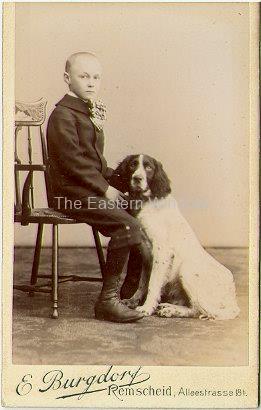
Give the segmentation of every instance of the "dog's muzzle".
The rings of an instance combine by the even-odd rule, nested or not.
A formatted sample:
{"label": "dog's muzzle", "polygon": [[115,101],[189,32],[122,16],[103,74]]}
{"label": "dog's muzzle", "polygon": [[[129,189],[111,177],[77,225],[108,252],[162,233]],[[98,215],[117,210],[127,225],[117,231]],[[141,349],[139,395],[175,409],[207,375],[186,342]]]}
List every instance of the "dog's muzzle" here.
{"label": "dog's muzzle", "polygon": [[133,175],[131,179],[131,187],[133,191],[140,192],[142,193],[147,191],[149,188],[147,184],[147,182],[145,178],[141,176],[135,175]]}

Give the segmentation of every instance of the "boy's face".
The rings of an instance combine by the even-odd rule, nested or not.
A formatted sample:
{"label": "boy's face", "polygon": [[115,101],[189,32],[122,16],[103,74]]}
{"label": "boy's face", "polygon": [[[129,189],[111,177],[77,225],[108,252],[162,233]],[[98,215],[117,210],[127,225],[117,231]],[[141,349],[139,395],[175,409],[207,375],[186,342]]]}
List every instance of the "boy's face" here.
{"label": "boy's face", "polygon": [[70,89],[73,92],[80,98],[84,100],[95,100],[98,94],[100,86],[102,70],[99,61],[95,57],[89,56],[78,56],[71,64],[69,72],[64,74],[64,78]]}

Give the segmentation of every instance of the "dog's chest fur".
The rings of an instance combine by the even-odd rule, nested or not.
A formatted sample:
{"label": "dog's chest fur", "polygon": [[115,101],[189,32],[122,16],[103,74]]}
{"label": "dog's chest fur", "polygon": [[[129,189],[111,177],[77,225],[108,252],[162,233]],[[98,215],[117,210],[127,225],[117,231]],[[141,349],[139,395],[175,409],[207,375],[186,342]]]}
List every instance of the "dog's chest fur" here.
{"label": "dog's chest fur", "polygon": [[[172,212],[170,208],[171,206],[171,198],[169,197],[164,199],[149,201],[144,203],[142,208],[137,216],[146,232],[146,233],[152,244],[153,248],[153,261],[154,267],[159,267],[158,274],[159,276],[161,272],[160,266],[165,265],[168,273],[164,282],[166,283],[173,280],[175,272],[173,269],[173,262],[175,253],[174,250],[172,234],[170,227],[170,220]],[[175,256],[175,265],[179,259]]]}

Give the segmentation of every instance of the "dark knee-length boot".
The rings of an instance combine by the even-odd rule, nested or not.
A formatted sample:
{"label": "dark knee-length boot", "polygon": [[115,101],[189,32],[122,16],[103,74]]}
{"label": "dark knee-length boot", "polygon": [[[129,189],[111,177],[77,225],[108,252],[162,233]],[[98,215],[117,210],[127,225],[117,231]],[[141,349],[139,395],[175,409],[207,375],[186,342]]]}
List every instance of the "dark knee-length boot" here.
{"label": "dark knee-length boot", "polygon": [[138,248],[133,247],[130,252],[129,257],[127,268],[127,273],[120,291],[120,298],[123,299],[128,299],[132,297],[137,290],[139,285],[141,275],[142,267],[142,256]]}
{"label": "dark knee-length boot", "polygon": [[[152,245],[148,239],[145,233],[143,235],[143,241],[138,245],[133,246],[130,251],[127,269],[127,273],[124,282],[120,291],[120,295],[121,299],[129,299],[133,297],[133,295],[137,293],[138,289],[143,293],[143,298],[145,298],[153,262]],[[139,301],[142,302],[142,300]]]}
{"label": "dark knee-length boot", "polygon": [[142,318],[143,314],[135,310],[129,308],[123,304],[121,302],[119,298],[119,285],[123,268],[129,253],[129,248],[127,247],[117,249],[108,249],[105,271],[105,275],[101,293],[95,305],[95,318],[102,320],[106,320],[116,322],[133,322]]}

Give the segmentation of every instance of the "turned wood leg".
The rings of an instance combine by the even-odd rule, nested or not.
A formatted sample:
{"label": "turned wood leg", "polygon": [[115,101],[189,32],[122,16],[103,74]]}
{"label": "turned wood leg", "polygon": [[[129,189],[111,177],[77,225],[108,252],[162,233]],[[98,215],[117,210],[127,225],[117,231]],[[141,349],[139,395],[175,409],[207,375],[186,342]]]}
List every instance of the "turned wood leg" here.
{"label": "turned wood leg", "polygon": [[54,224],[53,226],[52,224],[52,289],[53,305],[53,309],[52,318],[57,319],[58,317],[58,225]]}
{"label": "turned wood leg", "polygon": [[[40,223],[39,222],[38,226],[36,242],[35,247],[33,263],[32,267],[30,284],[33,286],[37,284],[39,266],[41,251],[42,242],[43,230],[44,224]],[[34,296],[34,291],[30,291],[29,294],[29,296]]]}
{"label": "turned wood leg", "polygon": [[92,228],[94,238],[96,247],[96,249],[99,261],[102,276],[104,279],[105,269],[105,260],[103,250],[101,243],[100,237],[98,232],[96,229]]}

